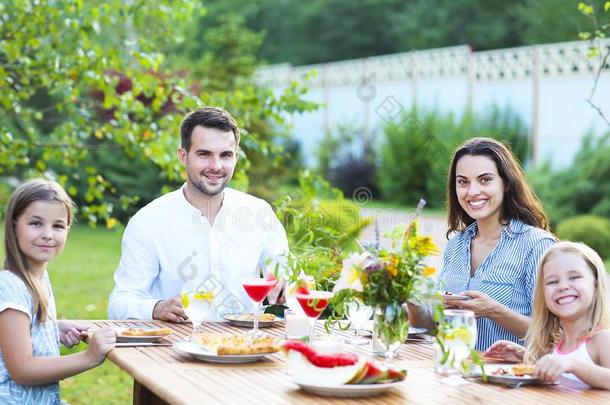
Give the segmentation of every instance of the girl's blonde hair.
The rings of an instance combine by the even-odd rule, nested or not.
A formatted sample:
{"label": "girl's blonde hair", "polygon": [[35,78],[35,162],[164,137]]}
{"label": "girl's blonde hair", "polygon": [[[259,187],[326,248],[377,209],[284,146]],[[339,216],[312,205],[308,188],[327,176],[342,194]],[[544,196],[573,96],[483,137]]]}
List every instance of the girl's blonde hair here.
{"label": "girl's blonde hair", "polygon": [[39,284],[35,280],[27,267],[27,258],[19,247],[17,236],[17,221],[31,203],[42,201],[59,203],[65,206],[67,211],[67,225],[70,226],[73,221],[73,202],[60,185],[54,182],[40,179],[35,179],[27,182],[18,187],[13,193],[7,205],[5,221],[5,257],[4,268],[19,276],[26,285],[33,298],[34,309],[39,323],[47,319],[48,312],[46,295]]}
{"label": "girl's blonde hair", "polygon": [[531,323],[526,335],[527,354],[524,361],[531,364],[541,357],[551,352],[561,339],[562,329],[559,318],[550,311],[546,305],[544,294],[543,268],[550,258],[558,254],[573,254],[581,257],[591,270],[596,280],[596,290],[593,297],[593,302],[589,312],[589,326],[583,337],[601,328],[606,328],[610,326],[610,316],[608,305],[606,271],[603,261],[597,253],[585,244],[567,241],[563,241],[554,245],[547,250],[540,261],[537,272]]}

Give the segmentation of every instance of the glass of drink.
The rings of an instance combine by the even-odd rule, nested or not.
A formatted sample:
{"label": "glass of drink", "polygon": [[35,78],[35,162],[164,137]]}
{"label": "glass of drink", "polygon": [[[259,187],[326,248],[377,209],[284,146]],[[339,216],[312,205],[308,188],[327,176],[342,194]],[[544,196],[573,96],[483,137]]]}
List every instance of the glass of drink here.
{"label": "glass of drink", "polygon": [[287,339],[300,339],[307,335],[309,331],[309,326],[308,319],[302,312],[298,312],[288,308],[284,310],[285,328],[285,335]]}
{"label": "glass of drink", "polygon": [[332,292],[322,291],[310,291],[306,293],[297,293],[296,297],[303,310],[309,319],[310,325],[310,333],[309,342],[312,343],[315,336],[315,322],[323,311],[325,310],[334,294]]}
{"label": "glass of drink", "polygon": [[253,338],[258,335],[259,315],[261,304],[264,299],[278,282],[274,279],[271,280],[263,278],[250,278],[242,280],[242,285],[248,295],[256,304],[254,314],[254,325],[253,329],[250,333]]}
{"label": "glass of drink", "polygon": [[364,304],[359,300],[349,301],[345,306],[345,314],[354,332],[354,336],[347,339],[347,343],[358,345],[364,344],[368,344],[369,340],[361,336],[360,333],[366,323],[371,317],[373,314],[373,308]]}
{"label": "glass of drink", "polygon": [[186,314],[193,324],[193,336],[200,332],[201,323],[208,317],[213,307],[214,295],[213,293],[209,291],[193,290],[183,289],[181,297],[183,308]]}
{"label": "glass of drink", "polygon": [[443,344],[442,346],[436,343],[435,350],[435,371],[440,374],[449,375],[460,375],[466,368],[465,361],[471,353],[475,346],[477,334],[476,319],[473,311],[463,310],[444,310],[445,320],[440,326],[439,331],[439,337]]}

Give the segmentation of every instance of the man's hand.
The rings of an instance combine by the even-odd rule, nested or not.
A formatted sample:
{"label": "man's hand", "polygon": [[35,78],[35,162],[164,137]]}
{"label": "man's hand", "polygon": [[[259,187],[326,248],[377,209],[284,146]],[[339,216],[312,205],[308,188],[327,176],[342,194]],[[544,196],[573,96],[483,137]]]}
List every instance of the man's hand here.
{"label": "man's hand", "polygon": [[57,322],[59,331],[60,341],[65,347],[69,348],[80,343],[88,335],[87,331],[90,327],[87,325],[68,320],[60,320]]}
{"label": "man's hand", "polygon": [[153,319],[157,320],[173,322],[184,322],[188,317],[184,311],[181,301],[181,295],[179,294],[169,300],[162,300],[158,302],[155,306],[153,310]]}

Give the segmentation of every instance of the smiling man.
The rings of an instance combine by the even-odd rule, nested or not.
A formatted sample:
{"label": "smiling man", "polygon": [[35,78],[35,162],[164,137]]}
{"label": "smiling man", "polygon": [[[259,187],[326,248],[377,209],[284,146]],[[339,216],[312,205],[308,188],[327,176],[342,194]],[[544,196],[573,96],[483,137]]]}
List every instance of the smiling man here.
{"label": "smiling man", "polygon": [[226,110],[216,107],[207,107],[192,112],[185,117],[180,127],[181,146],[178,150],[178,158],[186,170],[187,180],[181,188],[158,198],[143,208],[131,218],[123,236],[121,260],[114,276],[115,286],[110,296],[108,313],[111,319],[154,319],[178,322],[188,318],[182,303],[188,305],[188,301],[181,298],[182,292],[201,293],[213,303],[207,317],[213,319],[226,314],[252,309],[252,303],[241,286],[241,279],[258,277],[260,271],[269,272],[284,260],[288,247],[285,231],[268,203],[255,197],[228,187],[237,162],[240,131],[234,119]]}

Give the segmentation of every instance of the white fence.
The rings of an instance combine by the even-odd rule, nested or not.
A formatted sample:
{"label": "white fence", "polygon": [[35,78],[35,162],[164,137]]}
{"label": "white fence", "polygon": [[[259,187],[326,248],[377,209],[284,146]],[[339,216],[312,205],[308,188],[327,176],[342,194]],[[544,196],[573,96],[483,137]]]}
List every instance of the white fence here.
{"label": "white fence", "polygon": [[[311,155],[312,149],[325,132],[340,124],[349,123],[360,126],[366,136],[376,136],[387,117],[388,107],[395,112],[414,105],[448,111],[460,116],[468,107],[481,112],[494,104],[502,107],[509,106],[520,115],[529,128],[532,139],[534,163],[549,159],[556,166],[564,166],[570,162],[585,133],[607,131],[608,127],[595,110],[586,103],[593,84],[593,76],[600,63],[599,58],[588,59],[590,44],[587,40],[489,51],[472,52],[468,45],[297,67],[284,64],[263,67],[256,72],[256,81],[279,90],[308,76],[308,99],[322,103],[323,107],[316,112],[293,117],[294,133],[303,143],[306,156]],[[610,116],[610,63],[600,78],[594,102]],[[393,106],[388,105],[388,99],[395,100]],[[610,46],[608,39],[602,46]]]}

